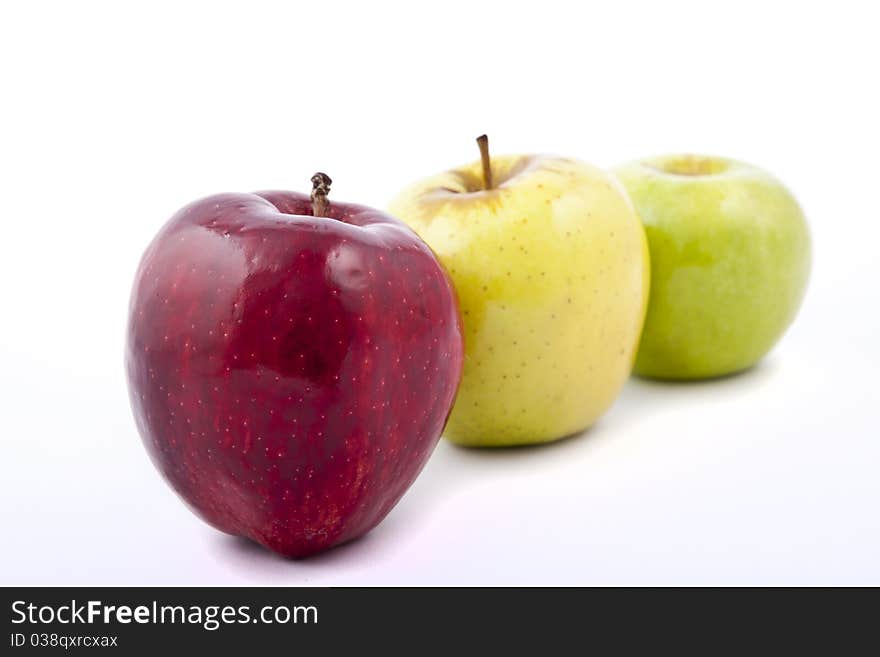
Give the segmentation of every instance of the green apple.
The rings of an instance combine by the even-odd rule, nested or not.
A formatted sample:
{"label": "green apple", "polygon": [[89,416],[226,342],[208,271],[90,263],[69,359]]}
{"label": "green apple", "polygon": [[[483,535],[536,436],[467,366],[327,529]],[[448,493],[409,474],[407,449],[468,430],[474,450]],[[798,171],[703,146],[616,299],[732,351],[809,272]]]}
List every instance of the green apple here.
{"label": "green apple", "polygon": [[674,155],[647,159],[622,166],[615,171],[629,193],[644,223],[650,248],[652,288],[647,316],[635,367],[640,376],[669,379],[694,379],[726,375],[751,367],[769,351],[792,322],[802,302],[809,274],[811,257],[809,230],[799,205],[786,188],[770,174],[754,166],[725,158],[688,155]]}
{"label": "green apple", "polygon": [[551,156],[515,155],[490,158],[484,139],[479,139],[483,160],[430,177],[407,188],[391,205],[391,212],[409,224],[431,246],[449,272],[458,294],[465,331],[465,359],[462,383],[444,435],[455,443],[474,446],[505,446],[548,442],[586,429],[611,405],[631,371],[647,304],[649,267],[644,230],[624,190],[610,174],[578,161]]}

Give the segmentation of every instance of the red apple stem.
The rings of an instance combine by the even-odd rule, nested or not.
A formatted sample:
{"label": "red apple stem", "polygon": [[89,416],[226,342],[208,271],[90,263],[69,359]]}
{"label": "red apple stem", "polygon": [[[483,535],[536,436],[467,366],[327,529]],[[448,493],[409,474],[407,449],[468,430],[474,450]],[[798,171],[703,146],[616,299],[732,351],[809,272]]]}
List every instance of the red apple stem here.
{"label": "red apple stem", "polygon": [[313,214],[316,217],[328,217],[330,203],[327,197],[329,193],[332,182],[331,178],[326,173],[318,172],[311,177],[312,186],[311,199]]}
{"label": "red apple stem", "polygon": [[484,190],[489,190],[493,189],[493,181],[492,176],[491,161],[489,152],[488,139],[487,135],[483,134],[476,139],[480,151],[482,166]]}

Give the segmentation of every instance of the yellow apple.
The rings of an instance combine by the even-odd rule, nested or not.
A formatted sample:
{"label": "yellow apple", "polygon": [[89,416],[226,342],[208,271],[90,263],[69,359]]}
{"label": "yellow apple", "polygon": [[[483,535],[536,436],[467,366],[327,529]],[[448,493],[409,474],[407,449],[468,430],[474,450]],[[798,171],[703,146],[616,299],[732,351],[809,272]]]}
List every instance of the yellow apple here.
{"label": "yellow apple", "polygon": [[456,285],[465,329],[465,362],[461,386],[444,435],[455,443],[473,446],[505,446],[549,442],[588,428],[614,401],[632,368],[648,300],[649,270],[647,243],[639,218],[622,187],[607,172],[572,159],[537,155],[489,156],[485,138],[479,138],[483,159],[418,182],[401,193],[391,204],[391,212],[409,224],[437,254]]}

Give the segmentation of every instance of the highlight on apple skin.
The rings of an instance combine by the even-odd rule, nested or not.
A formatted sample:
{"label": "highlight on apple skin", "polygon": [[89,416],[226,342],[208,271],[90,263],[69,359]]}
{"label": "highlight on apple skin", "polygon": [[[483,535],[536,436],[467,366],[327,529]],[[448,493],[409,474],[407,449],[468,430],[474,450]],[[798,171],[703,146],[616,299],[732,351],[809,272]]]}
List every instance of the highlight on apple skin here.
{"label": "highlight on apple skin", "polygon": [[286,557],[303,557],[361,536],[382,520],[414,481],[434,449],[450,411],[461,374],[463,353],[462,332],[455,294],[448,277],[430,250],[411,230],[393,218],[369,207],[327,201],[328,177],[316,174],[313,196],[281,191],[211,196],[184,207],[161,230],[144,254],[133,287],[127,333],[126,366],[134,417],[148,453],[167,481],[197,515],[223,532],[247,537]]}
{"label": "highlight on apple skin", "polygon": [[542,443],[572,435],[592,425],[612,403],[630,374],[647,304],[649,281],[648,251],[643,228],[626,193],[612,175],[581,162],[565,158],[534,155],[490,156],[485,135],[478,140],[482,159],[413,184],[390,204],[390,212],[408,223],[431,246],[449,272],[458,293],[465,331],[465,364],[460,390],[444,435],[457,444],[490,447]]}
{"label": "highlight on apple skin", "polygon": [[769,352],[793,321],[804,297],[811,264],[811,245],[807,223],[797,201],[775,177],[757,167],[727,158],[692,155],[669,155],[629,163],[614,170],[631,196],[644,224],[650,248],[652,286],[647,316],[634,370],[641,376],[665,379],[697,379],[733,374],[751,367]]}

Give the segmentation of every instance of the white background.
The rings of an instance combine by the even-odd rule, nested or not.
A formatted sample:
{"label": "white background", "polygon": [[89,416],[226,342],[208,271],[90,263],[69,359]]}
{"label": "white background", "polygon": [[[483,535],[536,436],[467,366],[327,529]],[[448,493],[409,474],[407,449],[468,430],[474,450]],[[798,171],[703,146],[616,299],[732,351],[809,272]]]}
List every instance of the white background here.
{"label": "white background", "polygon": [[[445,2],[440,3],[226,2],[186,3],[4,2],[0,14],[0,236],[0,345],[2,584],[880,584],[880,490],[878,258],[880,161],[877,18],[870,3],[688,2]],[[764,363],[745,375],[717,382],[677,385],[630,381],[613,410],[583,436],[548,447],[497,452],[467,451],[442,442],[423,474],[389,518],[365,539],[303,562],[288,562],[206,527],[181,504],[150,465],[131,419],[121,362],[129,287],[141,252],[161,224],[181,205],[208,193],[274,188],[307,189],[310,173],[326,169],[334,179],[333,197],[382,207],[406,182],[475,158],[474,137],[485,130],[496,152],[556,152],[608,166],[637,157],[673,151],[711,152],[751,161],[780,175],[804,205],[814,234],[815,262],[805,306],[790,332]]]}

